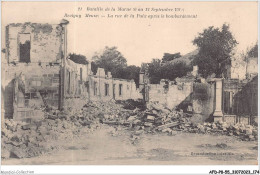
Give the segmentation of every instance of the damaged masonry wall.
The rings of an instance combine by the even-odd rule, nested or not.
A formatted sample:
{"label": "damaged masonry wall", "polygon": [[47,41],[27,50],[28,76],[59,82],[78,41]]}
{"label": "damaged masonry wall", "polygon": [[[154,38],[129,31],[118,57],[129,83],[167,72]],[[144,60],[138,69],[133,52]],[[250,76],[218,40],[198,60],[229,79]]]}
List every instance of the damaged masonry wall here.
{"label": "damaged masonry wall", "polygon": [[[237,123],[252,124],[258,123],[257,118],[257,89],[258,85],[257,76],[249,80],[244,80],[244,82],[239,82],[238,80],[230,79],[219,79],[218,82],[223,82],[223,87],[221,86],[218,90],[216,83],[217,79],[209,79],[208,82],[196,82],[195,79],[188,82],[186,78],[180,78],[176,81],[169,81],[161,80],[160,84],[149,84],[149,102],[154,103],[158,103],[163,105],[171,109],[181,109],[185,112],[189,112],[193,114],[191,120],[192,122],[197,123],[202,123],[205,121],[220,121],[235,124]],[[217,118],[215,118],[215,114]]]}
{"label": "damaged masonry wall", "polygon": [[[64,36],[64,28],[59,24],[45,24],[27,23],[23,24],[19,23],[17,24],[11,24],[6,27],[6,42],[7,58],[8,62],[26,62],[37,63],[42,62],[40,63],[47,62],[60,62],[63,56],[64,46],[63,48]],[[28,47],[26,47],[25,43],[28,43]],[[26,56],[28,58],[22,58]],[[24,51],[21,49],[25,48]]]}
{"label": "damaged masonry wall", "polygon": [[173,82],[169,82],[169,84],[168,85],[161,81],[161,83],[159,84],[151,84],[149,87],[149,101],[157,101],[163,104],[171,109],[175,108],[180,104],[183,102],[187,102],[187,103],[191,102],[191,98],[190,96],[192,92],[192,84],[190,83],[186,83],[176,84],[176,86]]}
{"label": "damaged masonry wall", "polygon": [[90,64],[85,65],[81,64],[77,64],[72,61],[66,58],[65,63],[66,66],[62,68],[63,72],[64,84],[63,83],[64,89],[64,98],[63,96],[64,101],[63,108],[68,109],[68,108],[78,110],[89,100],[89,88],[88,84],[89,80],[89,76],[91,69],[89,65]]}
{"label": "damaged masonry wall", "polygon": [[113,78],[109,71],[106,75],[103,68],[99,68],[95,76],[91,71],[90,64],[85,65],[77,64],[70,60],[66,60],[65,72],[66,76],[64,86],[65,84],[64,108],[66,109],[70,108],[71,109],[77,110],[81,109],[84,104],[88,101],[108,101],[113,99],[116,100],[137,99],[143,97],[139,93],[133,80],[129,80]]}
{"label": "damaged masonry wall", "polygon": [[90,91],[89,90],[90,99],[93,100],[98,100],[107,101],[112,99],[117,100],[135,99],[142,98],[142,96],[139,92],[134,81],[135,80],[128,80],[115,78],[114,79],[109,71],[106,75],[103,68],[98,68],[96,75],[90,75],[89,87]]}
{"label": "damaged masonry wall", "polygon": [[193,71],[189,73],[186,77],[176,78],[175,81],[171,81],[163,79],[161,79],[160,84],[148,84],[148,93],[147,95],[149,99],[149,103],[158,103],[170,109],[181,109],[185,112],[193,113],[191,120],[196,123],[203,123],[207,118],[213,114],[215,105],[214,103],[215,99],[215,84],[211,82],[207,83],[205,80],[200,78],[198,82],[198,67],[194,65]]}
{"label": "damaged masonry wall", "polygon": [[64,27],[60,24],[44,24],[26,23],[22,24],[11,24],[6,27],[6,63],[2,61],[2,94],[4,94],[4,98],[2,100],[2,113],[7,118],[15,117],[15,119],[26,118],[35,114],[40,108],[44,108],[47,105],[57,109],[59,105],[60,68],[65,49],[64,40],[65,40]]}
{"label": "damaged masonry wall", "polygon": [[114,79],[109,71],[106,76],[104,69],[100,68],[95,76],[91,71],[90,64],[78,64],[66,58],[67,52],[67,32],[66,27],[67,21],[62,20],[62,23],[57,25],[29,23],[21,24],[11,24],[6,27],[6,62],[2,68],[2,93],[4,98],[2,98],[2,114],[7,118],[13,118],[16,120],[23,120],[38,117],[39,119],[43,117],[42,110],[46,108],[78,110],[88,101],[92,100],[107,101],[112,99],[117,100],[124,100],[132,98],[136,99],[141,97],[133,80]]}
{"label": "damaged masonry wall", "polygon": [[160,84],[153,84],[149,85],[149,102],[157,102],[164,105],[170,109],[181,109],[185,112],[192,112],[193,116],[191,120],[196,123],[203,123],[214,111],[215,86],[214,83],[202,83],[194,82],[195,79],[178,78],[177,81],[167,81],[161,80]]}

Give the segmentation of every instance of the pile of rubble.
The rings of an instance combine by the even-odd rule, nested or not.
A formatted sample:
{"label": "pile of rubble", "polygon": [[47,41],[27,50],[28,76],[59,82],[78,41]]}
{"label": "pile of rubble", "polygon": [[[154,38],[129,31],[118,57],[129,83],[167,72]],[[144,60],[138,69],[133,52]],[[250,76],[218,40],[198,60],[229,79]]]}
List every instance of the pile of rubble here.
{"label": "pile of rubble", "polygon": [[238,123],[234,125],[233,124],[229,124],[225,122],[208,123],[206,122],[202,124],[199,124],[195,125],[188,131],[196,133],[213,133],[218,134],[231,136],[235,136],[240,139],[244,141],[253,141],[258,140],[258,131],[257,127],[254,126],[241,123]]}
{"label": "pile of rubble", "polygon": [[132,100],[134,99],[130,99],[126,100],[117,100],[116,103],[122,105],[124,109],[126,109],[133,110],[137,108],[141,110],[145,110],[146,109],[146,105],[144,104],[142,99]]}
{"label": "pile of rubble", "polygon": [[91,132],[99,128],[101,123],[112,125],[117,129],[112,133],[115,137],[122,127],[123,126],[127,127],[132,133],[132,140],[135,142],[142,133],[159,133],[157,132],[167,133],[170,135],[174,135],[178,132],[205,133],[210,133],[233,136],[237,136],[242,140],[250,141],[257,140],[258,136],[257,127],[249,125],[241,124],[231,125],[224,122],[212,123],[195,124],[191,121],[192,115],[191,113],[184,113],[183,111],[171,110],[159,104],[148,104],[145,110],[140,103],[136,103],[140,107],[130,110],[127,106],[134,104],[133,102],[125,102],[117,103],[113,100],[108,102],[89,102],[79,111],[74,112],[70,110],[57,111],[53,110],[45,111],[45,119],[38,121],[31,121],[29,124],[21,121],[5,120],[2,130],[2,158],[17,158],[32,157],[47,152],[61,148],[63,143],[74,138],[86,133]]}
{"label": "pile of rubble", "polygon": [[44,111],[45,115],[43,120],[37,121],[32,120],[30,123],[19,121],[9,120],[5,119],[4,126],[2,129],[2,151],[1,158],[18,158],[33,157],[41,154],[47,152],[51,151],[56,150],[62,147],[64,142],[65,142],[79,136],[87,132],[91,132],[100,127],[100,122],[103,118],[112,113],[120,115],[121,111],[117,105],[113,103],[89,102],[79,111],[73,113],[71,110],[63,111],[58,111],[54,110]]}
{"label": "pile of rubble", "polygon": [[181,110],[179,111],[175,110],[171,110],[159,104],[151,103],[147,105],[147,109],[143,111],[137,108],[130,113],[127,112],[128,118],[115,118],[118,120],[114,120],[113,116],[102,122],[109,124],[121,124],[127,126],[134,131],[134,135],[139,135],[144,132],[149,133],[153,133],[160,132],[167,133],[170,135],[174,135],[178,132],[203,133],[209,133],[218,134],[222,135],[235,136],[245,141],[253,141],[258,139],[258,131],[256,126],[249,125],[238,123],[234,125],[223,122],[211,123],[205,122],[202,124],[198,123],[194,123],[191,121],[192,115],[191,113],[185,113]]}
{"label": "pile of rubble", "polygon": [[6,126],[2,130],[2,158],[16,158],[33,157],[41,154],[47,152],[58,149],[62,146],[60,140],[69,140],[75,137],[79,134],[80,128],[75,124],[71,121],[67,120],[57,119],[53,120],[47,118],[42,121],[37,122],[33,122],[29,124],[20,121],[16,122],[12,120],[6,120],[4,124]]}
{"label": "pile of rubble", "polygon": [[171,110],[158,104],[151,104],[151,103],[147,105],[147,109],[144,111],[138,110],[140,109],[135,109],[132,113],[123,124],[128,126],[134,130],[137,134],[141,132],[142,131],[149,133],[164,132],[166,132],[173,135],[178,131],[182,130],[186,130],[192,125],[190,121],[190,119],[192,115],[181,111]]}

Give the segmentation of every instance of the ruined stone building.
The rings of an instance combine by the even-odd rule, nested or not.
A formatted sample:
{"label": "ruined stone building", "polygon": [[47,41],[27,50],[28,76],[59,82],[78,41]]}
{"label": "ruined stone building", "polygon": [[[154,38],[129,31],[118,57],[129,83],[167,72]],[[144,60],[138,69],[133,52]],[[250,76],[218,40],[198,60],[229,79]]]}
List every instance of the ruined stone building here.
{"label": "ruined stone building", "polygon": [[99,68],[95,76],[91,71],[91,64],[78,64],[67,58],[67,29],[68,21],[63,20],[58,24],[49,24],[27,23],[9,24],[6,28],[6,43],[5,54],[6,58],[2,60],[2,113],[5,118],[13,118],[19,120],[34,117],[42,116],[42,112],[44,108],[50,108],[59,110],[64,108],[79,109],[89,100],[123,100],[133,98],[142,98],[133,80],[114,79],[109,71],[106,75],[104,69]]}
{"label": "ruined stone building", "polygon": [[80,64],[74,62],[68,58],[67,47],[67,29],[68,21],[63,20],[58,24],[44,24],[28,23],[10,24],[6,26],[5,41],[6,45],[5,52],[5,59],[2,59],[2,116],[19,120],[41,117],[45,108],[79,110],[88,101],[93,101],[98,100],[107,101],[112,99],[117,100],[135,99],[142,98],[146,102],[159,102],[171,108],[190,109],[195,119],[203,121],[210,116],[214,116],[214,121],[220,120],[233,122],[234,123],[243,120],[249,121],[246,117],[253,117],[258,115],[257,110],[257,91],[258,87],[257,74],[257,68],[248,66],[254,72],[248,72],[252,78],[245,81],[241,81],[237,79],[219,79],[215,78],[198,82],[197,80],[198,72],[198,67],[195,66],[189,76],[178,78],[173,81],[162,80],[159,84],[149,84],[148,64],[143,64],[141,68],[139,79],[139,89],[137,89],[134,80],[129,80],[113,78],[110,72],[105,73],[104,69],[98,68],[97,73],[93,74],[90,63]]}
{"label": "ruined stone building", "polygon": [[235,62],[231,64],[233,64],[230,71],[231,71],[231,79],[241,79],[239,80],[247,79],[251,79],[258,75],[258,57],[248,57],[246,61],[243,61],[243,62],[239,64]]}
{"label": "ruined stone building", "polygon": [[192,114],[192,121],[196,122],[204,122],[205,120],[212,121],[221,121],[234,124],[238,122],[248,124],[257,123],[258,113],[258,79],[257,73],[253,78],[240,81],[239,79],[221,78],[211,78],[205,79],[198,76],[198,67],[194,66],[192,72],[189,72],[185,77],[176,78],[173,82],[162,78],[159,84],[150,84],[144,69],[140,73],[140,85],[139,87],[143,89],[145,102],[159,103],[171,109],[178,109]]}

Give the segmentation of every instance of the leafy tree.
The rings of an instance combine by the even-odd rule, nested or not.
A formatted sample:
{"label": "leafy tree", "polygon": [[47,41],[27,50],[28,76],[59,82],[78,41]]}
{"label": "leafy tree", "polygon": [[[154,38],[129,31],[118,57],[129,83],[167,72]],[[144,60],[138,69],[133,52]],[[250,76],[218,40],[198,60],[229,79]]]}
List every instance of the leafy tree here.
{"label": "leafy tree", "polygon": [[97,72],[98,66],[94,63],[96,62],[91,62],[91,70],[95,75]]}
{"label": "leafy tree", "polygon": [[84,64],[85,65],[89,63],[87,60],[87,58],[83,55],[73,53],[73,54],[70,53],[68,57],[69,59],[76,63],[80,64]]}
{"label": "leafy tree", "polygon": [[253,47],[249,49],[249,47],[246,52],[247,53],[243,53],[241,54],[244,62],[246,63],[246,78],[250,77],[249,76],[248,71],[248,65],[251,59],[253,58],[257,58],[258,56],[258,44],[256,43]]}
{"label": "leafy tree", "polygon": [[238,43],[237,43],[229,29],[229,25],[223,24],[221,28],[216,28],[212,26],[206,29],[201,33],[193,40],[193,44],[198,46],[199,48],[199,52],[195,58],[193,62],[193,64],[198,65],[199,69],[199,74],[200,72],[203,77],[206,77],[214,73],[215,73],[216,77],[222,77],[222,76],[225,71],[227,65],[231,65],[231,58],[233,54],[232,52],[234,48]]}
{"label": "leafy tree", "polygon": [[186,74],[192,70],[192,69],[191,65],[187,65],[185,62],[181,61],[177,62],[173,64],[164,64],[161,69],[162,69],[162,77],[165,77],[163,78],[168,79],[172,81],[176,78],[178,77],[182,77],[188,75]]}
{"label": "leafy tree", "polygon": [[180,52],[172,54],[168,53],[164,53],[164,55],[162,59],[162,62],[166,62],[171,61],[177,58],[181,57],[181,56]]}
{"label": "leafy tree", "polygon": [[255,46],[252,47],[247,53],[248,56],[251,57],[258,57],[258,45],[256,42]]}
{"label": "leafy tree", "polygon": [[108,47],[106,46],[104,50],[101,54],[97,54],[97,53],[92,57],[93,63],[93,68],[92,70],[95,74],[96,72],[98,67],[103,68],[104,68],[106,72],[110,71],[113,77],[116,78],[121,78],[122,69],[126,68],[127,66],[127,61],[125,57],[117,50],[117,47]]}
{"label": "leafy tree", "polygon": [[134,79],[135,82],[138,88],[139,81],[139,77],[140,67],[132,65],[131,66],[127,66],[127,61],[125,57],[117,50],[117,47],[105,47],[104,51],[100,54],[98,54],[96,53],[92,58],[93,61],[91,66],[93,73],[96,73],[98,67],[103,68],[104,68],[106,72],[111,72],[112,76],[115,78],[130,79]]}
{"label": "leafy tree", "polygon": [[161,60],[159,59],[153,59],[151,63],[149,63],[148,71],[150,80],[151,85],[152,84],[158,84],[163,77],[162,74],[162,67]]}
{"label": "leafy tree", "polygon": [[179,61],[174,63],[162,64],[162,60],[158,59],[153,59],[149,65],[148,70],[150,82],[152,84],[159,84],[161,79],[168,79],[172,81],[176,78],[186,76],[188,72],[189,72],[192,70],[192,66],[183,61]]}
{"label": "leafy tree", "polygon": [[125,79],[133,79],[135,82],[138,88],[139,86],[139,79],[140,67],[132,65],[128,66],[127,67],[125,70]]}

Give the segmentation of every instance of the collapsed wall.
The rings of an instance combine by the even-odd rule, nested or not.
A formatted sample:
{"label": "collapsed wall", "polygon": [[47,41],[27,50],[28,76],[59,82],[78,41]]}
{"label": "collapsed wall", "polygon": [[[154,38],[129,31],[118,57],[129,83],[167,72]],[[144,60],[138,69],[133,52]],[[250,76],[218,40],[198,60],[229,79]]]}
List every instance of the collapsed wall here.
{"label": "collapsed wall", "polygon": [[193,82],[195,81],[191,79],[180,78],[176,80],[178,81],[173,81],[161,80],[160,84],[149,84],[149,102],[151,103],[156,102],[165,106],[170,109],[180,109],[185,112],[189,112],[194,114],[192,118],[195,122],[203,123],[214,111],[214,84]]}
{"label": "collapsed wall", "polygon": [[113,78],[110,72],[106,74],[103,68],[98,68],[98,72],[94,75],[90,74],[89,77],[89,85],[90,89],[89,94],[90,99],[96,101],[108,101],[113,99],[116,100],[120,100],[135,99],[142,98],[142,97],[138,90],[134,81],[135,80],[130,80],[115,78]]}
{"label": "collapsed wall", "polygon": [[49,24],[27,23],[9,24],[6,28],[6,59],[2,61],[2,78],[2,114],[7,118],[13,118],[17,120],[31,118],[44,115],[40,111],[48,109],[63,110],[61,109],[77,110],[81,109],[86,102],[92,100],[107,101],[112,99],[117,100],[124,100],[132,98],[136,99],[141,97],[133,80],[116,79],[112,77],[111,73],[105,74],[104,69],[100,68],[95,76],[91,71],[90,64],[78,64],[72,61],[67,58],[67,31],[66,26],[69,22],[63,19],[60,24]]}
{"label": "collapsed wall", "polygon": [[3,90],[4,98],[3,100],[5,115],[6,118],[11,118],[14,116],[16,120],[39,116],[41,115],[36,115],[38,111],[47,107],[47,106],[55,109],[59,109],[59,98],[60,66],[51,66],[53,67],[45,66],[41,67],[34,65],[21,65],[17,66],[14,66],[4,70],[5,74],[4,84],[2,84]]}
{"label": "collapsed wall", "polygon": [[63,79],[61,83],[62,88],[64,92],[60,94],[63,101],[62,108],[66,109],[70,109],[77,110],[81,109],[85,103],[89,100],[89,78],[88,76],[91,70],[90,69],[89,64],[86,65],[82,64],[78,64],[68,59],[65,59],[65,66],[61,68],[62,75]]}
{"label": "collapsed wall", "polygon": [[160,84],[150,84],[149,87],[149,102],[158,102],[171,109],[180,107],[181,106],[186,106],[192,102],[192,98],[191,97],[193,90],[193,84],[189,82],[185,83],[177,83],[173,81],[161,80]]}
{"label": "collapsed wall", "polygon": [[47,24],[25,23],[23,24],[20,23],[16,24],[9,24],[6,28],[6,57],[9,63],[18,63],[16,62],[25,63],[48,63],[52,62],[53,63],[60,63],[64,53],[65,49],[64,42],[65,38],[64,33],[64,27],[60,24]]}
{"label": "collapsed wall", "polygon": [[66,50],[65,45],[65,36],[64,31],[65,29],[63,24],[47,24],[25,23],[23,24],[20,23],[16,24],[9,24],[6,28],[6,60],[2,60],[2,94],[5,98],[2,98],[2,114],[4,114],[5,118],[25,119],[30,117],[43,116],[38,114],[38,110],[47,106],[58,109],[59,105],[59,98],[60,70],[61,62]]}

